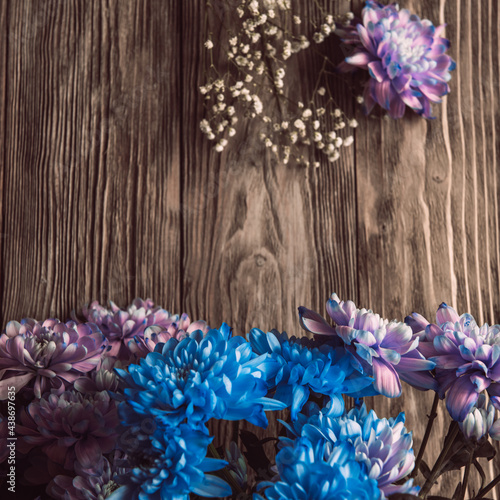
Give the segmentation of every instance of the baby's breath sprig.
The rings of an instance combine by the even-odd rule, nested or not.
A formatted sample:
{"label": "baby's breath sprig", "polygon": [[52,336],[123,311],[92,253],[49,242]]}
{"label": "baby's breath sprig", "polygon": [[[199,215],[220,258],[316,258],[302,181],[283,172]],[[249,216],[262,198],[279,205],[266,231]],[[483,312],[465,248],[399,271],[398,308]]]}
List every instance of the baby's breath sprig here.
{"label": "baby's breath sprig", "polygon": [[[264,145],[286,164],[292,160],[307,165],[319,166],[319,161],[309,161],[309,154],[304,154],[304,147],[313,148],[323,153],[331,163],[339,159],[341,148],[353,144],[353,136],[347,131],[357,126],[356,120],[350,118],[339,108],[325,79],[327,64],[333,64],[329,58],[323,55],[324,62],[311,98],[302,102],[293,100],[286,93],[287,62],[293,55],[322,42],[335,31],[336,23],[348,24],[353,14],[334,15],[326,11],[318,3],[320,18],[305,23],[301,17],[292,11],[291,0],[241,0],[227,30],[227,46],[223,47],[222,59],[228,69],[221,75],[213,63],[214,40],[210,34],[204,45],[210,56],[210,67],[207,73],[207,81],[199,89],[205,100],[207,114],[200,124],[201,130],[214,145],[215,151],[222,152],[236,133],[238,118],[258,119],[262,125],[259,136]],[[268,108],[268,96],[276,107]],[[309,25],[313,27],[313,33],[305,33]]]}

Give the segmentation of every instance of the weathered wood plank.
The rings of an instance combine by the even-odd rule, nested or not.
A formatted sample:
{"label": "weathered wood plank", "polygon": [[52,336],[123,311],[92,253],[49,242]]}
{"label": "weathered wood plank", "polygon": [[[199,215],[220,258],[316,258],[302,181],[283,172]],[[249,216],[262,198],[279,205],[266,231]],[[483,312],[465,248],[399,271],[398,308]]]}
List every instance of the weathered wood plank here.
{"label": "weathered wood plank", "polygon": [[92,299],[113,300],[123,306],[138,295],[148,296],[177,312],[180,308],[180,191],[179,108],[180,84],[178,79],[179,49],[178,3],[151,1],[124,4],[120,2],[9,2],[8,41],[1,49],[7,52],[5,111],[5,198],[2,217],[4,227],[2,321],[29,316],[40,318],[56,315],[65,318],[71,310]]}
{"label": "weathered wood plank", "polygon": [[[498,12],[491,2],[442,1],[438,2],[401,2],[400,5],[440,24],[447,21],[447,36],[451,42],[450,52],[458,64],[451,83],[451,93],[440,107],[435,105],[436,121],[426,121],[407,115],[403,121],[360,117],[361,126],[357,138],[358,197],[360,258],[359,263],[360,303],[390,318],[401,318],[415,310],[432,320],[440,302],[445,301],[461,312],[470,311],[479,322],[499,322],[498,284],[499,252],[498,209],[498,167],[496,157],[496,141],[498,86],[493,83],[498,80]],[[424,414],[429,411],[432,397],[407,389],[403,398],[393,401],[378,398],[374,403],[381,414],[393,413],[395,408],[406,411],[408,427],[414,430],[415,442],[418,448],[425,424]],[[428,455],[436,457],[449,418],[443,404]],[[440,483],[442,493],[451,492],[461,478],[456,474],[447,474]],[[489,466],[490,478],[500,467],[496,459]],[[469,491],[477,490],[477,483],[473,482]]]}

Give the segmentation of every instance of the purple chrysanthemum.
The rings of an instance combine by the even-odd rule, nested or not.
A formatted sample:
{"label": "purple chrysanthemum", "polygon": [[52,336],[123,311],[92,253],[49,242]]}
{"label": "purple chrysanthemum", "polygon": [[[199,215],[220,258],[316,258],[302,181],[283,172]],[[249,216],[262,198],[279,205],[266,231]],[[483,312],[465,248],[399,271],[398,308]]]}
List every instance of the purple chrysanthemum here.
{"label": "purple chrysanthemum", "polygon": [[90,471],[84,468],[77,462],[75,464],[75,471],[77,475],[74,477],[63,475],[56,476],[47,487],[47,491],[51,497],[60,500],[103,500],[109,497],[120,486],[114,482],[115,475],[124,474],[128,471],[109,462],[107,458],[102,457],[99,463]]}
{"label": "purple chrysanthemum", "polygon": [[40,446],[49,459],[55,463],[63,466],[68,470],[72,470],[76,459],[84,468],[90,468],[98,463],[104,453],[112,451],[115,447],[117,439],[117,428],[119,423],[115,401],[110,399],[109,394],[105,391],[95,394],[83,395],[75,391],[67,391],[60,395],[51,394],[44,398],[33,401],[21,415],[22,424],[17,426],[16,432],[23,437],[19,441],[19,448],[21,452],[28,452],[34,447]]}
{"label": "purple chrysanthemum", "polygon": [[[416,372],[427,372],[435,367],[434,363],[425,359],[417,349],[419,339],[413,337],[411,328],[403,323],[384,319],[370,310],[358,309],[352,301],[340,301],[336,294],[332,294],[327,303],[327,309],[329,316],[337,323],[333,329],[320,315],[303,307],[299,308],[301,324],[306,330],[315,334],[337,336],[345,343],[347,349],[360,364],[364,371],[369,375],[374,377],[374,389],[387,397],[399,397],[401,393],[401,387],[400,378],[406,380],[413,377]],[[422,381],[418,388],[424,389],[435,388],[435,381],[429,374],[425,375],[421,374]]]}
{"label": "purple chrysanthemum", "polygon": [[101,359],[101,354],[107,344],[103,335],[94,323],[78,324],[73,322],[63,323],[56,319],[48,319],[43,322],[39,322],[32,319],[23,319],[21,323],[14,321],[8,323],[5,332],[0,335],[0,400],[7,399],[7,387],[14,386],[17,394],[22,388],[32,389],[35,397],[40,398],[44,392],[54,389],[60,394],[79,377],[95,368]]}
{"label": "purple chrysanthemum", "polygon": [[367,0],[362,13],[362,20],[357,24],[337,30],[345,43],[354,50],[341,66],[345,71],[358,68],[367,70],[371,77],[365,86],[364,99],[367,114],[376,103],[388,111],[389,115],[394,118],[403,117],[405,104],[426,118],[431,118],[431,103],[441,103],[441,97],[449,93],[448,82],[451,78],[450,72],[455,68],[455,62],[445,53],[449,46],[449,41],[441,36],[446,25],[435,27],[431,21],[423,19],[405,9],[400,10],[397,4],[384,5],[372,0]]}
{"label": "purple chrysanthemum", "polygon": [[110,356],[114,356],[123,361],[128,360],[131,356],[131,352],[143,357],[155,347],[149,345],[154,339],[147,341],[144,336],[145,330],[154,325],[161,328],[152,331],[151,333],[165,332],[169,338],[175,338],[180,340],[187,335],[187,330],[192,331],[199,329],[207,331],[205,322],[197,322],[192,325],[189,318],[185,313],[181,316],[172,314],[153,303],[150,299],[144,300],[137,297],[125,311],[111,301],[109,309],[100,305],[97,301],[83,307],[82,313],[87,320],[97,324],[109,342],[111,348],[106,354]]}
{"label": "purple chrysanthemum", "polygon": [[463,421],[476,404],[481,393],[487,391],[494,406],[500,410],[500,325],[489,326],[487,323],[480,327],[469,313],[458,315],[454,308],[442,303],[436,314],[437,324],[430,324],[421,316],[415,313],[407,318],[406,322],[411,326],[415,336],[420,338],[419,350],[423,355],[436,364],[437,391],[441,398],[446,397],[446,406],[453,419],[459,422]]}

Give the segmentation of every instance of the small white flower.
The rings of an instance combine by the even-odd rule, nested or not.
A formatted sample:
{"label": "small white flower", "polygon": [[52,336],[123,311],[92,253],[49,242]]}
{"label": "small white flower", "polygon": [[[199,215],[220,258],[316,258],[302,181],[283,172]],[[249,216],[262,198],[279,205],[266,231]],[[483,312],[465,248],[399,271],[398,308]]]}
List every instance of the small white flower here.
{"label": "small white flower", "polygon": [[293,17],[293,23],[297,25],[301,24],[301,20],[299,16],[295,15]]}
{"label": "small white flower", "polygon": [[232,106],[228,106],[227,110],[226,111],[228,115],[229,116],[233,116],[235,112],[235,108]]}
{"label": "small white flower", "polygon": [[224,148],[228,143],[227,139],[222,139],[219,142]]}
{"label": "small white flower", "polygon": [[347,147],[353,144],[354,140],[353,136],[348,136],[345,140],[343,144],[346,148]]}
{"label": "small white flower", "polygon": [[280,89],[284,87],[284,85],[283,80],[279,79],[275,79],[274,83],[275,83],[276,88]]}
{"label": "small white flower", "polygon": [[320,87],[317,91],[317,92],[320,96],[324,96],[326,92],[326,91],[325,87]]}
{"label": "small white flower", "polygon": [[314,120],[313,123],[313,127],[316,131],[317,130],[320,128],[320,124],[319,120]]}
{"label": "small white flower", "polygon": [[214,140],[215,139],[215,135],[211,132],[207,134],[207,138],[210,140]]}
{"label": "small white flower", "polygon": [[303,108],[304,106],[303,102],[299,101],[297,104],[298,108]]}
{"label": "small white flower", "polygon": [[320,166],[320,162],[316,161],[313,163],[314,168],[319,168]]}
{"label": "small white flower", "polygon": [[285,76],[285,70],[282,68],[280,68],[276,70],[276,77],[281,79],[282,78]]}
{"label": "small white flower", "polygon": [[336,136],[336,132],[332,131],[327,134],[327,135],[330,140],[335,140]]}
{"label": "small white flower", "polygon": [[278,130],[279,132],[281,128],[280,125],[281,124],[275,123],[273,125],[273,130],[277,132]]}
{"label": "small white flower", "polygon": [[269,148],[273,145],[273,144],[270,138],[266,138],[264,142],[266,147]]}
{"label": "small white flower", "polygon": [[356,119],[352,119],[348,121],[348,125],[352,128],[357,128],[359,124],[358,123]]}
{"label": "small white flower", "polygon": [[299,119],[298,119],[294,121],[294,125],[297,129],[301,130],[305,129],[305,125],[303,121]]}
{"label": "small white flower", "polygon": [[314,142],[318,142],[322,140],[322,134],[316,131],[315,133],[314,131],[313,138]]}
{"label": "small white flower", "polygon": [[341,110],[337,108],[337,109],[334,110],[334,113],[333,113],[336,118],[337,116],[337,118],[342,116],[342,114]]}
{"label": "small white flower", "polygon": [[364,97],[360,95],[356,97],[356,101],[360,104],[364,103]]}
{"label": "small white flower", "polygon": [[321,24],[321,29],[322,33],[326,36],[330,35],[331,31],[332,31],[331,27],[327,24],[323,24],[322,26]]}
{"label": "small white flower", "polygon": [[294,144],[296,143],[298,139],[298,135],[297,132],[294,131],[290,133],[290,139],[293,145]]}
{"label": "small white flower", "polygon": [[237,123],[238,121],[238,117],[236,116],[232,116],[231,119],[231,124],[233,125]]}
{"label": "small white flower", "polygon": [[326,111],[325,108],[321,107],[322,108],[318,108],[316,111],[317,116],[319,117],[324,115]]}
{"label": "small white flower", "polygon": [[328,25],[332,25],[334,24],[334,20],[333,15],[329,14],[328,14],[325,19],[325,20]]}
{"label": "small white flower", "polygon": [[343,141],[341,137],[337,137],[334,142],[334,145],[338,148],[342,145]]}
{"label": "small white flower", "polygon": [[230,129],[229,127],[228,133],[230,137],[232,137],[236,134],[236,130],[235,129],[231,127]]}
{"label": "small white flower", "polygon": [[224,94],[218,94],[217,96],[217,100],[219,101],[223,101],[224,99]]}
{"label": "small white flower", "polygon": [[324,35],[322,33],[316,32],[318,33],[314,33],[313,38],[314,41],[318,44],[323,42],[324,40]]}
{"label": "small white flower", "polygon": [[268,17],[272,19],[275,18],[275,11],[273,9],[269,9],[267,13]]}
{"label": "small white flower", "polygon": [[206,41],[204,45],[208,50],[211,50],[213,47],[214,46],[212,41],[210,39]]}
{"label": "small white flower", "polygon": [[303,111],[302,116],[303,118],[307,119],[311,117],[312,115],[312,111],[308,108],[307,108]]}
{"label": "small white flower", "polygon": [[241,47],[241,51],[243,54],[247,54],[249,52],[250,48],[249,44],[244,44],[246,45],[241,44],[240,49]]}
{"label": "small white flower", "polygon": [[253,43],[257,43],[259,40],[261,35],[259,34],[261,33],[253,33],[251,37],[252,44]]}
{"label": "small white flower", "polygon": [[236,46],[238,41],[238,38],[235,36],[229,39],[229,44],[232,46]]}
{"label": "small white flower", "polygon": [[281,128],[285,130],[288,129],[289,123],[288,121],[283,121],[281,124]]}
{"label": "small white flower", "polygon": [[224,150],[224,146],[223,146],[219,143],[217,143],[214,148],[216,152],[222,152]]}
{"label": "small white flower", "polygon": [[277,145],[273,144],[271,147],[272,152],[276,154],[277,154],[278,150],[278,149]]}
{"label": "small white flower", "polygon": [[329,156],[328,157],[328,161],[333,162],[337,161],[339,159],[340,155],[338,151],[335,151],[333,155]]}
{"label": "small white flower", "polygon": [[236,10],[239,17],[242,18],[244,15],[244,10],[240,7],[239,6]]}
{"label": "small white flower", "polygon": [[208,93],[209,90],[208,89],[206,86],[203,86],[199,87],[199,89],[200,93],[204,95]]}
{"label": "small white flower", "polygon": [[249,74],[248,73],[245,77],[245,82],[250,83],[253,79],[253,77]]}

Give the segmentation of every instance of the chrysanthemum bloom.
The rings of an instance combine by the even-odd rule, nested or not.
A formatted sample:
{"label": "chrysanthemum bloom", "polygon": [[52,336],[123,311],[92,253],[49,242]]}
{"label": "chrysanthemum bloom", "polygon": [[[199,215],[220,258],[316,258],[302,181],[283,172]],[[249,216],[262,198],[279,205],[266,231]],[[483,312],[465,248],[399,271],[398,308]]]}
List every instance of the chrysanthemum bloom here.
{"label": "chrysanthemum bloom", "polygon": [[[495,407],[489,402],[484,394],[480,394],[477,403],[465,418],[464,421],[459,423],[459,426],[463,434],[469,439],[478,441],[485,436],[488,436],[495,421],[496,411]],[[500,439],[500,436],[496,436],[494,428],[493,431],[493,439]]]}
{"label": "chrysanthemum bloom", "polygon": [[148,327],[144,330],[143,336],[137,335],[128,342],[128,349],[138,358],[144,358],[146,355],[155,350],[157,344],[161,343],[165,343],[172,338],[179,340],[183,340],[191,333],[200,329],[203,333],[207,333],[210,329],[206,322],[202,321],[198,321],[191,323],[189,317],[184,314],[178,322],[174,322],[168,327],[156,325]]}
{"label": "chrysanthemum bloom", "polygon": [[298,413],[308,399],[311,391],[330,397],[329,414],[335,416],[341,415],[344,410],[344,402],[342,394],[348,394],[357,393],[372,384],[373,380],[353,368],[350,355],[342,348],[335,348],[325,344],[318,347],[308,347],[309,339],[297,339],[293,337],[289,340],[285,332],[281,334],[276,331],[265,333],[258,329],[253,328],[248,336],[253,349],[259,355],[268,354],[279,364],[279,370],[274,377],[268,379],[269,389],[277,388],[273,397],[291,407],[291,419],[295,420]]}
{"label": "chrysanthemum bloom", "polygon": [[[191,322],[187,315],[173,315],[160,307],[154,305],[150,299],[144,300],[136,298],[130,306],[125,310],[120,309],[116,304],[110,301],[110,309],[103,307],[96,301],[83,307],[82,312],[87,321],[91,321],[98,325],[108,340],[111,348],[106,354],[124,361],[130,359],[129,343],[137,337],[137,343],[142,344],[141,340],[144,335],[144,331],[150,326],[157,325],[176,338],[183,338]],[[205,324],[197,321],[192,329],[202,328]],[[146,346],[141,345],[137,350],[142,351],[149,350]],[[137,349],[134,342],[133,349],[134,353]]]}
{"label": "chrysanthemum bloom", "polygon": [[32,389],[35,397],[40,398],[43,394],[53,388],[60,394],[79,377],[95,368],[101,359],[101,355],[107,343],[103,335],[94,323],[78,324],[71,322],[63,323],[56,319],[50,319],[40,322],[30,319],[23,319],[21,323],[12,321],[7,324],[6,330],[0,337],[0,399],[6,399],[8,386],[14,386],[17,394],[22,388]]}
{"label": "chrysanthemum bloom", "polygon": [[427,372],[435,367],[434,363],[425,359],[417,349],[419,339],[414,337],[411,328],[403,323],[384,319],[370,310],[358,309],[352,301],[341,302],[335,293],[327,302],[327,310],[329,315],[336,323],[335,329],[329,326],[323,318],[316,313],[303,307],[298,308],[302,326],[307,330],[315,334],[322,335],[338,336],[345,344],[346,348],[360,364],[367,374],[374,377],[374,389],[379,393],[387,397],[399,397],[401,393],[401,387],[400,378],[406,381],[411,381],[415,387],[426,390],[435,388],[436,384],[433,377]]}
{"label": "chrysanthemum bloom", "polygon": [[51,394],[45,399],[36,400],[29,405],[26,412],[21,414],[21,425],[17,425],[16,432],[23,437],[18,440],[18,445],[21,452],[29,452],[34,446],[40,446],[42,450],[50,460],[63,466],[68,470],[72,470],[76,459],[82,467],[89,468],[98,463],[103,453],[108,453],[115,448],[117,437],[116,429],[119,424],[115,401],[111,400],[107,392],[83,395],[75,391],[67,391],[60,395]]}
{"label": "chrysanthemum bloom", "polygon": [[211,418],[234,420],[245,419],[254,424],[265,427],[268,423],[264,411],[285,408],[284,404],[265,397],[267,393],[266,375],[277,364],[266,355],[258,357],[253,353],[250,344],[241,337],[232,335],[229,327],[224,323],[219,330],[210,330],[204,337],[201,331],[197,330],[181,341],[172,338],[165,344],[159,344],[154,352],[141,359],[139,365],[129,365],[128,372],[117,369],[125,384],[123,401],[120,405],[120,415],[125,425],[135,424],[142,416],[151,416],[166,424],[175,426],[186,420],[193,425],[203,424]]}
{"label": "chrysanthemum bloom", "polygon": [[120,486],[114,482],[115,475],[125,473],[124,468],[119,468],[109,462],[107,458],[102,457],[100,461],[94,468],[95,470],[91,473],[77,462],[75,464],[75,477],[60,475],[56,476],[47,487],[47,493],[53,498],[59,500],[103,500],[108,498]]}
{"label": "chrysanthemum bloom", "polygon": [[400,10],[396,3],[384,6],[374,0],[367,0],[362,13],[362,21],[355,25],[337,30],[338,34],[343,37],[343,42],[352,48],[352,52],[341,66],[342,70],[363,69],[369,72],[370,78],[365,87],[364,96],[365,109],[368,114],[376,103],[386,110],[392,118],[401,118],[405,111],[405,105],[427,118],[431,118],[431,103],[441,103],[441,97],[449,93],[448,82],[451,78],[450,72],[455,68],[455,62],[445,53],[449,46],[449,41],[442,37],[445,25],[435,27],[430,20],[423,20],[405,9]]}
{"label": "chrysanthemum bloom", "polygon": [[[334,446],[325,440],[310,441],[307,437],[299,437],[291,445],[284,448],[276,455],[276,463],[278,471],[278,479],[274,482],[262,482],[257,489],[267,488],[264,494],[266,500],[311,500],[329,500],[333,499],[344,500],[378,500],[384,497],[378,486],[376,480],[370,477],[364,465],[356,461],[354,448],[350,443],[341,442]],[[263,500],[262,496],[254,494],[254,498]]]}
{"label": "chrysanthemum bloom", "polygon": [[218,477],[204,473],[218,470],[227,465],[226,461],[206,457],[207,447],[213,439],[200,429],[196,430],[185,423],[178,426],[158,427],[151,439],[143,441],[143,445],[130,454],[128,460],[131,470],[128,474],[117,476],[116,481],[123,485],[110,496],[109,500],[162,500],[166,499],[177,500],[188,500],[190,492],[206,497],[222,498],[231,495],[231,489],[227,483]]}
{"label": "chrysanthemum bloom", "polygon": [[436,379],[438,383],[437,391],[442,399],[446,394],[446,406],[453,419],[461,423],[476,404],[481,393],[486,390],[494,406],[500,410],[500,325],[489,326],[487,323],[479,327],[472,316],[468,313],[460,315],[451,307],[442,302],[436,314],[437,324],[430,324],[420,315],[414,314],[405,320],[411,325],[416,337],[420,337],[419,351],[436,365]]}
{"label": "chrysanthemum bloom", "polygon": [[413,486],[413,479],[399,485],[393,484],[409,474],[414,469],[414,453],[412,447],[412,434],[408,433],[404,425],[405,419],[404,413],[400,413],[396,419],[379,419],[372,409],[368,414],[365,405],[358,409],[353,409],[343,416],[335,418],[329,418],[315,403],[309,403],[306,408],[305,414],[301,414],[297,422],[291,425],[282,422],[288,429],[290,438],[281,438],[280,446],[293,446],[294,440],[298,437],[305,437],[313,443],[324,440],[335,446],[342,442],[346,442],[353,446],[355,451],[355,460],[363,464],[370,478],[375,479],[381,491],[387,497],[396,493],[418,493],[420,488]]}
{"label": "chrysanthemum bloom", "polygon": [[88,373],[83,377],[79,377],[74,383],[74,389],[84,394],[94,393],[104,391],[118,391],[120,380],[114,369],[123,367],[122,363],[113,357],[103,357],[96,369]]}

